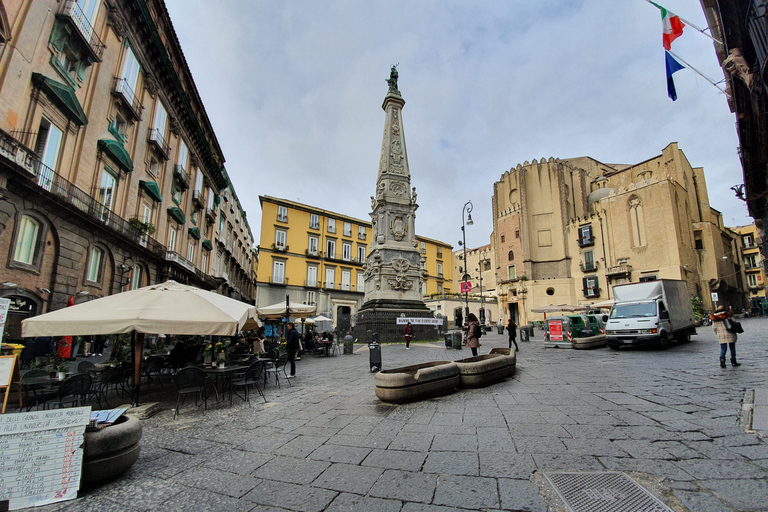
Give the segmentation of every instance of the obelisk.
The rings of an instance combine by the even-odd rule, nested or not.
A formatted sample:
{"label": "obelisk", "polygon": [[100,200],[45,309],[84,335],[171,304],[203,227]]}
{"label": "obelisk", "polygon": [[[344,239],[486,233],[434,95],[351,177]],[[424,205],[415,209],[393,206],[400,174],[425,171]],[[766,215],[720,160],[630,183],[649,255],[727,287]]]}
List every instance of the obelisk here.
{"label": "obelisk", "polygon": [[[365,268],[365,296],[363,305],[357,315],[357,327],[369,333],[378,332],[380,341],[402,341],[403,325],[397,325],[397,317],[416,318],[432,318],[432,313],[426,306],[422,298],[423,266],[425,259],[419,252],[415,231],[416,191],[410,185],[410,174],[403,128],[402,109],[405,103],[398,88],[398,70],[393,66],[388,80],[389,88],[382,105],[386,118],[375,195],[371,197],[372,209],[371,213],[373,238],[368,253]],[[437,332],[433,325],[421,325],[413,324],[417,339],[433,339]]]}

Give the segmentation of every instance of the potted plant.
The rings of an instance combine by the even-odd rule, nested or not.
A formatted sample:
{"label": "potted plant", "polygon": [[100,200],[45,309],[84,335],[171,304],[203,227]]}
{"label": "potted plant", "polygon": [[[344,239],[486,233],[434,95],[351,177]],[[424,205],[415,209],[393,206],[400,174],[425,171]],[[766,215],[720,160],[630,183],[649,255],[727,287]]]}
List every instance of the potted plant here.
{"label": "potted plant", "polygon": [[133,217],[128,220],[128,224],[131,231],[136,237],[150,236],[154,234],[156,229],[154,225],[148,222],[144,222],[137,218]]}
{"label": "potted plant", "polygon": [[70,369],[69,365],[62,360],[55,364],[54,363],[53,370],[56,373],[59,380],[63,380],[65,377],[65,375]]}
{"label": "potted plant", "polygon": [[218,366],[220,368],[224,368],[226,363],[226,360],[223,354],[224,353],[220,353],[216,360],[216,366]]}

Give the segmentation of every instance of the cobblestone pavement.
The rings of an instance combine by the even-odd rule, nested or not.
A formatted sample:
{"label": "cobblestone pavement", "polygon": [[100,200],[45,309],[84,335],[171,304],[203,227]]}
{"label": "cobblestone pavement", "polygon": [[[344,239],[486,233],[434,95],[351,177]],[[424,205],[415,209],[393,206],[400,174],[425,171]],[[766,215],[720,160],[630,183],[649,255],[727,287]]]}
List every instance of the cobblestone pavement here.
{"label": "cobblestone pavement", "polygon": [[[768,510],[768,443],[744,424],[751,390],[766,387],[768,319],[745,319],[737,347],[741,367],[719,368],[719,348],[710,327],[701,327],[693,342],[664,351],[599,349],[584,351],[544,348],[540,330],[530,342],[521,343],[515,377],[483,389],[458,391],[445,397],[393,407],[376,400],[366,345],[356,346],[356,354],[326,358],[302,357],[292,386],[266,388],[267,404],[257,397],[250,408],[242,402],[201,413],[188,401],[174,421],[171,405],[145,422],[141,458],[125,477],[82,494],[75,501],[35,509],[77,511],[230,511],[425,511],[466,510],[565,511],[564,506],[542,475],[547,471],[624,471],[675,511],[711,512]],[[383,346],[382,356],[384,368],[470,356],[470,350],[447,350],[441,343]],[[482,339],[481,353],[506,344],[506,338],[492,333]],[[176,399],[172,385],[165,384],[165,405]],[[147,401],[159,398],[156,385]]]}

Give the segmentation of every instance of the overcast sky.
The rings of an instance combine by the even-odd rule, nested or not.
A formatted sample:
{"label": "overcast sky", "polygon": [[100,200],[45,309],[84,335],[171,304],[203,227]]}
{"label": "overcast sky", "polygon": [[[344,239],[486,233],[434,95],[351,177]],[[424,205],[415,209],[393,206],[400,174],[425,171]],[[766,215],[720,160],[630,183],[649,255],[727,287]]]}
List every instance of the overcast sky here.
{"label": "overcast sky", "polygon": [[[729,188],[743,182],[734,117],[723,94],[689,68],[674,75],[679,100],[673,102],[667,96],[660,10],[643,0],[386,0],[225,0],[165,0],[189,67],[226,159],[226,167],[259,244],[261,217],[258,195],[281,197],[367,220],[374,191],[385,119],[382,107],[391,65],[398,64],[399,88],[406,103],[402,113],[412,185],[418,190],[417,234],[459,246],[463,203],[472,200],[474,225],[466,229],[469,248],[488,243],[492,228],[491,199],[494,184],[506,170],[533,159],[589,156],[605,163],[635,164],[656,156],[671,142],[678,142],[693,167],[704,167],[711,205],[722,212],[727,226],[751,224],[745,207]],[[687,26],[682,37],[674,42],[671,50],[716,82],[724,79],[711,40]],[[700,27],[707,27],[699,0],[659,0],[665,7]]]}

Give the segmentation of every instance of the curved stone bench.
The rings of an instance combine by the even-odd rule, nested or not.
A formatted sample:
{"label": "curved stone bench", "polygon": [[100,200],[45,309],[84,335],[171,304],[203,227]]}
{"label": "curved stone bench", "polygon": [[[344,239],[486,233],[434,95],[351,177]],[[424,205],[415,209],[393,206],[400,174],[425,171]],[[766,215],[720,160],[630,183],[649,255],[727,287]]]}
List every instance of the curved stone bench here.
{"label": "curved stone bench", "polygon": [[459,370],[457,365],[450,361],[437,361],[381,371],[375,375],[375,393],[379,399],[386,402],[401,403],[425,399],[451,393],[459,383]]}
{"label": "curved stone bench", "polygon": [[84,444],[83,465],[81,481],[84,486],[98,484],[112,479],[126,472],[137,461],[140,451],[140,441],[142,434],[142,424],[137,418],[123,415],[114,424],[97,431],[86,431],[84,437]]}
{"label": "curved stone bench", "polygon": [[496,353],[492,354],[481,355],[455,361],[459,369],[459,386],[463,388],[473,388],[486,386],[500,381],[510,374],[509,364],[505,355]]}
{"label": "curved stone bench", "polygon": [[606,337],[603,333],[598,335],[584,338],[574,338],[572,342],[572,347],[575,349],[588,349],[606,347]]}
{"label": "curved stone bench", "polygon": [[489,351],[489,354],[496,354],[500,355],[506,359],[508,366],[508,376],[514,375],[516,368],[516,352],[508,348],[494,348]]}

